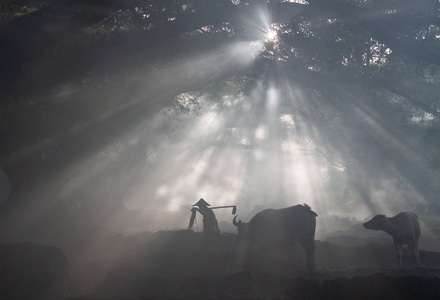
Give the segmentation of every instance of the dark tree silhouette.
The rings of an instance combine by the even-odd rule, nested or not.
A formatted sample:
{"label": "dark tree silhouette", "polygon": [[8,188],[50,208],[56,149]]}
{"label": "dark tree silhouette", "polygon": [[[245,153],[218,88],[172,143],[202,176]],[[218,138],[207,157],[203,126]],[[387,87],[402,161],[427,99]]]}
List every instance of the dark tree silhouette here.
{"label": "dark tree silhouette", "polygon": [[[9,199],[1,208],[2,222],[19,226],[15,212],[33,210],[36,219],[53,220],[76,218],[69,213],[77,207],[85,221],[98,222],[113,212],[121,209],[121,201],[145,169],[138,163],[145,160],[145,149],[154,149],[158,142],[153,139],[150,131],[136,137],[136,143],[129,144],[130,136],[145,120],[152,119],[162,109],[172,107],[176,119],[185,116],[197,117],[204,114],[199,97],[204,96],[221,101],[223,95],[246,96],[259,104],[272,86],[278,89],[281,103],[277,117],[287,114],[295,118],[295,126],[274,125],[267,141],[275,142],[290,136],[300,147],[303,154],[322,158],[331,168],[332,179],[325,193],[333,201],[326,206],[353,207],[358,197],[372,212],[381,208],[373,193],[391,184],[400,191],[396,204],[403,198],[416,212],[437,214],[440,209],[438,202],[440,173],[439,152],[440,21],[438,1],[313,0],[303,1],[180,0],[10,1],[0,2],[0,165],[7,175],[12,187]],[[234,138],[233,130],[251,131],[257,127],[263,115],[260,106],[248,113],[242,108],[231,109],[223,132],[194,146],[196,155],[208,147],[249,150],[264,148],[274,157],[282,157],[282,147],[274,148],[251,136],[245,144]],[[90,157],[98,153],[107,163],[84,182],[81,191],[70,197],[69,204],[57,200],[75,175],[82,172]],[[169,123],[159,128],[169,140],[179,134],[179,125]],[[150,179],[162,169],[152,165]],[[253,54],[249,48],[233,48],[240,44],[257,48]],[[301,101],[295,100],[295,91],[301,91]],[[109,186],[106,194],[99,187]],[[248,169],[248,175],[260,169]]]}

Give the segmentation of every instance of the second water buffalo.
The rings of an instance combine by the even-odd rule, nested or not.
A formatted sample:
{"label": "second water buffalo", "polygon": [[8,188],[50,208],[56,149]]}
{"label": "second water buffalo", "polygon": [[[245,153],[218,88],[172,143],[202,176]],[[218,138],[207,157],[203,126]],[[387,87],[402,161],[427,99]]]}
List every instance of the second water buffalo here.
{"label": "second water buffalo", "polygon": [[402,212],[393,217],[386,217],[385,215],[381,214],[375,216],[369,221],[363,224],[364,228],[372,230],[381,230],[391,235],[396,249],[400,267],[404,266],[403,265],[402,259],[403,255],[403,246],[406,244],[409,248],[412,255],[415,259],[418,266],[421,266],[421,263],[419,253],[419,240],[421,232],[420,226],[417,215],[411,212]]}

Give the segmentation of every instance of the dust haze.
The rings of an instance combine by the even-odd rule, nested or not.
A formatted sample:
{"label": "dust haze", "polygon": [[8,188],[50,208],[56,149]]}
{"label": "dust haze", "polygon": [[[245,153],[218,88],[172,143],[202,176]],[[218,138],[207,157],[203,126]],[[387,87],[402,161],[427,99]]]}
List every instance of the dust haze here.
{"label": "dust haze", "polygon": [[[147,295],[142,279],[148,277],[152,295],[160,296],[171,277],[185,287],[194,276],[205,276],[205,285],[225,291],[232,280],[244,284],[236,291],[244,297],[253,285],[273,283],[267,274],[283,277],[274,284],[282,297],[284,279],[305,276],[311,285],[298,285],[298,291],[305,286],[319,285],[319,293],[305,289],[318,299],[334,288],[321,282],[374,274],[388,288],[400,291],[405,282],[399,280],[403,275],[415,276],[414,286],[428,286],[438,278],[439,226],[439,81],[438,56],[440,29],[433,21],[439,16],[429,0],[415,6],[404,1],[387,1],[382,6],[373,1],[333,1],[328,5],[316,1],[91,1],[28,1],[27,6],[5,1],[0,19],[0,37],[4,38],[0,72],[0,240],[9,273],[2,278],[22,278],[19,253],[31,258],[22,264],[32,265],[33,252],[49,275],[54,269],[71,270],[77,285],[62,280],[56,284],[62,291],[77,291],[68,297],[87,297],[98,291],[102,298],[131,290]],[[187,230],[193,205],[202,197],[213,206],[236,206],[238,218],[245,222],[267,208],[276,209],[306,203],[318,214],[315,239],[318,274],[305,274],[303,249],[274,250],[270,256],[255,252],[254,273],[243,272],[244,262],[237,258],[237,228],[232,224],[233,214],[230,207],[214,210],[221,234],[208,243],[203,234],[203,217],[198,213],[192,230]],[[414,270],[411,259],[403,273],[394,269],[395,254],[389,234],[364,229],[361,224],[378,213],[392,216],[404,210],[418,214],[422,229],[420,244],[425,270]],[[10,279],[11,291],[20,291],[20,282]],[[209,280],[222,275],[219,287]]]}

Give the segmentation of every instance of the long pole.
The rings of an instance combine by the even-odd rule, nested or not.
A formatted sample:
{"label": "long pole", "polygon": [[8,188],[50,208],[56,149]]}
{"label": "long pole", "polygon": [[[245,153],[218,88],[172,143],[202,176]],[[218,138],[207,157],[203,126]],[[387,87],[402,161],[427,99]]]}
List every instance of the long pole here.
{"label": "long pole", "polygon": [[235,205],[230,205],[228,206],[224,206],[210,207],[210,209],[225,208],[233,208],[232,213],[233,214],[235,214],[237,209]]}
{"label": "long pole", "polygon": [[225,208],[232,208],[236,206],[218,206],[216,207],[210,207],[210,209]]}

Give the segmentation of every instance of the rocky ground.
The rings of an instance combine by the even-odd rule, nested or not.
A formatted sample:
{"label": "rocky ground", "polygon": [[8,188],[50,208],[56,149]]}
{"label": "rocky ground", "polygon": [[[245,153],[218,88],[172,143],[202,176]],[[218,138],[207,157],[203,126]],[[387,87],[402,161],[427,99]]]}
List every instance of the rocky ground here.
{"label": "rocky ground", "polygon": [[56,247],[27,243],[1,244],[0,250],[1,276],[0,299],[216,299],[440,299],[440,252],[422,250],[420,254],[425,268],[417,268],[411,257],[405,256],[405,267],[398,270],[393,245],[372,242],[362,245],[347,246],[325,241],[316,241],[317,272],[308,272],[305,267],[303,249],[298,246],[282,249],[272,249],[268,251],[255,251],[245,255],[237,248],[235,236],[224,234],[215,239],[205,240],[201,234],[188,231],[164,231],[153,233],[146,233],[129,237],[117,236],[85,241],[65,251]]}

